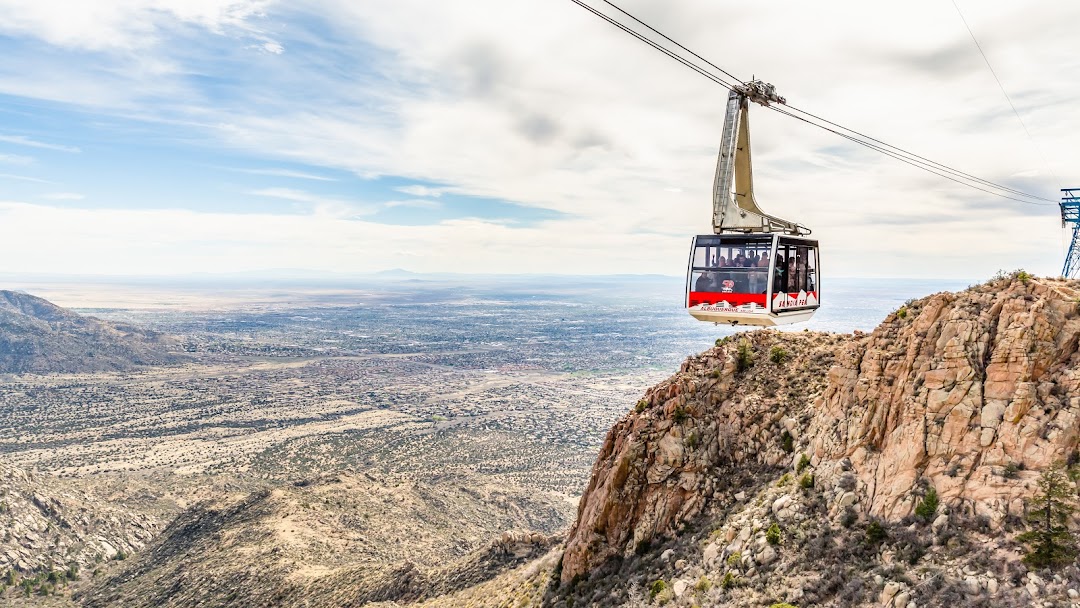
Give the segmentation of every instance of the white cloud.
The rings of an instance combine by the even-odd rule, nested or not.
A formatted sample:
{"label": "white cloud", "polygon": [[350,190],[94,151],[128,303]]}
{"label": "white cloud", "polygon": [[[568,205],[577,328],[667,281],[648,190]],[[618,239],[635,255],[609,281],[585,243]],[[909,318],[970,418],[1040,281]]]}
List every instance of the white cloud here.
{"label": "white cloud", "polygon": [[0,135],[0,142],[2,142],[25,146],[73,153],[77,153],[81,151],[78,147],[58,144],[47,143],[31,139],[25,136],[9,135]]}
{"label": "white cloud", "polygon": [[251,191],[247,194],[286,200],[308,204],[315,214],[321,216],[339,218],[348,218],[371,214],[377,210],[372,205],[359,203],[338,198],[319,195],[300,190],[285,188],[265,188]]}
{"label": "white cloud", "polygon": [[440,201],[417,199],[410,199],[408,200],[398,200],[385,202],[384,206],[389,208],[402,207],[425,209],[439,209],[443,206]]}
{"label": "white cloud", "polygon": [[193,24],[219,33],[231,28],[252,31],[249,20],[261,13],[268,3],[263,0],[1,0],[0,5],[0,31],[17,35],[31,35],[58,46],[94,50],[132,50],[153,45],[167,34],[167,29],[176,24]]}
{"label": "white cloud", "polygon": [[0,174],[0,178],[5,179],[38,183],[50,183],[50,181],[39,178],[29,176],[25,176],[12,174]]}
{"label": "white cloud", "polygon": [[78,200],[82,200],[86,197],[83,194],[67,192],[58,192],[56,193],[50,193],[42,195],[41,197],[48,200],[63,201],[68,200],[73,201]]}
{"label": "white cloud", "polygon": [[[438,237],[454,243],[440,260],[456,267],[458,254],[474,261],[470,271],[503,266],[496,256],[508,254],[487,233],[517,235],[532,246],[510,258],[552,272],[581,260],[597,272],[679,272],[689,234],[709,230],[710,192],[726,92],[567,2],[519,3],[494,0],[442,3],[419,0],[316,0],[290,5],[218,0],[140,0],[76,3],[69,16],[59,4],[0,1],[0,31],[33,35],[70,49],[146,49],[134,92],[118,68],[82,77],[78,66],[13,62],[0,75],[0,92],[96,105],[156,120],[189,123],[191,131],[269,162],[286,159],[370,176],[389,175],[443,185],[457,194],[484,196],[562,211],[573,218],[522,229],[477,222],[441,225]],[[901,8],[846,0],[823,6],[790,0],[764,4],[626,1],[626,7],[739,76],[756,74],[776,84],[791,103],[960,169],[1055,196],[1058,186],[1005,103],[951,6],[934,0],[913,0]],[[1059,227],[1054,209],[1030,209],[970,191],[756,106],[752,118],[758,196],[767,211],[808,224],[823,241],[826,272],[840,275],[977,276],[1019,266],[1048,274],[1057,268]],[[1080,81],[1059,76],[1080,71],[1072,24],[1080,17],[1080,5],[1062,0],[1038,0],[1024,5],[994,0],[962,7],[1054,171],[1067,180],[1080,160],[1074,141],[1080,118],[1069,106],[1080,94]],[[262,57],[267,82],[251,82],[234,99],[214,100],[185,78],[197,72],[181,48],[168,45],[172,22],[271,41],[265,31],[278,32],[285,47],[297,36],[309,51]],[[287,189],[265,189],[259,194],[306,204],[333,219],[356,204]],[[362,236],[394,250],[400,235],[437,236],[410,228],[373,226]],[[444,190],[415,185],[398,189],[409,196],[434,197]],[[322,20],[335,36],[305,30],[305,23]],[[184,244],[198,257],[199,239]],[[243,229],[228,237],[245,244]],[[326,255],[340,244],[322,243]]]}
{"label": "white cloud", "polygon": [[21,155],[0,153],[0,163],[4,163],[16,165],[29,165],[34,163],[35,159],[32,157]]}
{"label": "white cloud", "polygon": [[416,184],[394,188],[397,191],[419,197],[429,197],[438,198],[449,189],[444,188],[435,188]]}
{"label": "white cloud", "polygon": [[281,168],[255,169],[231,168],[228,170],[257,175],[261,175],[283,177],[319,181],[338,181],[336,178],[305,172]]}

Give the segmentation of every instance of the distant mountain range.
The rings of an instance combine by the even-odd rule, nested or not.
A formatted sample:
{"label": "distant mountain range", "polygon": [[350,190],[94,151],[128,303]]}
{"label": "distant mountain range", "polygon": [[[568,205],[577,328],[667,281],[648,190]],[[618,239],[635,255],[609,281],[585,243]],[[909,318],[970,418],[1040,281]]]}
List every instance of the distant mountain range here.
{"label": "distant mountain range", "polygon": [[124,370],[143,365],[155,365],[174,361],[177,357],[168,351],[173,339],[159,333],[120,323],[114,323],[80,315],[41,298],[21,292],[0,290],[0,373],[73,373]]}

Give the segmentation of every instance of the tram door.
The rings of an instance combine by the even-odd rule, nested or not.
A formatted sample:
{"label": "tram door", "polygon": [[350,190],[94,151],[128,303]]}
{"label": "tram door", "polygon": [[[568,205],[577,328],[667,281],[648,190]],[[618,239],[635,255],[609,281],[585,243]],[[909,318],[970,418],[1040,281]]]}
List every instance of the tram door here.
{"label": "tram door", "polygon": [[781,236],[778,241],[773,281],[771,313],[783,313],[813,310],[819,307],[819,298],[818,271],[819,265],[817,241],[801,238]]}

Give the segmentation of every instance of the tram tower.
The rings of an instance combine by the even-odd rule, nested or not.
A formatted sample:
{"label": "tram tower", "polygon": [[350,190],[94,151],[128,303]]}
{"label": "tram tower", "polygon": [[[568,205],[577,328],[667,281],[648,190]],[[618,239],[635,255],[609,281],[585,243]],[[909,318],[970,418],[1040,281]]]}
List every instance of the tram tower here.
{"label": "tram tower", "polygon": [[1071,232],[1071,239],[1061,275],[1066,278],[1077,278],[1080,273],[1080,188],[1062,189],[1062,198],[1060,205],[1062,228],[1069,228]]}

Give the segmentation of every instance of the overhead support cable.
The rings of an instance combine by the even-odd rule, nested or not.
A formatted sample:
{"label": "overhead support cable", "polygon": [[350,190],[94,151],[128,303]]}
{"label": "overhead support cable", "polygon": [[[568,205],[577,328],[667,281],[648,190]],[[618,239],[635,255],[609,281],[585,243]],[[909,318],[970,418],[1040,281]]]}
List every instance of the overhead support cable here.
{"label": "overhead support cable", "polygon": [[[1056,200],[1035,195],[970,174],[903,149],[798,108],[786,105],[787,111],[772,105],[766,106],[773,110],[842,137],[848,140],[925,171],[954,182],[985,193],[1026,204],[1037,205],[1057,204]],[[729,90],[742,89],[747,85],[740,79],[646,23],[609,0],[601,0],[606,4],[676,47],[673,49],[581,0],[570,0],[574,3],[703,76]],[[679,51],[690,54],[691,59]]]}
{"label": "overhead support cable", "polygon": [[1005,98],[1033,146],[1053,178],[1058,182],[1058,177],[1054,172],[1042,150],[1032,135],[1006,90],[1002,82],[994,69],[962,12],[956,0],[952,0],[952,3],[978,51],[999,87]]}
{"label": "overhead support cable", "polygon": [[653,40],[587,4],[581,0],[571,0],[571,1],[618,28],[686,66],[716,83],[730,90],[736,86],[726,82],[721,78],[711,73]]}
{"label": "overhead support cable", "polygon": [[922,164],[900,155],[886,148],[857,138],[836,130],[812,122],[802,117],[776,106],[767,106],[772,110],[823,129],[858,144],[915,167],[926,171],[954,182],[980,191],[1024,204],[1042,206],[1052,206],[1057,204],[1017,198],[989,190],[961,180]]}

